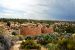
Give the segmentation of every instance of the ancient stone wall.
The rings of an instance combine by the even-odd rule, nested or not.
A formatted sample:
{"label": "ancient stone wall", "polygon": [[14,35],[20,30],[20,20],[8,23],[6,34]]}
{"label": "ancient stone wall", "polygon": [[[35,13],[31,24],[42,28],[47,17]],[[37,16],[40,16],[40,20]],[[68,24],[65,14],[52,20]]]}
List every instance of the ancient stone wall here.
{"label": "ancient stone wall", "polygon": [[53,28],[51,27],[47,28],[46,26],[44,27],[41,25],[37,25],[35,26],[22,26],[20,29],[20,33],[23,35],[37,35],[43,33],[52,33],[53,32]]}

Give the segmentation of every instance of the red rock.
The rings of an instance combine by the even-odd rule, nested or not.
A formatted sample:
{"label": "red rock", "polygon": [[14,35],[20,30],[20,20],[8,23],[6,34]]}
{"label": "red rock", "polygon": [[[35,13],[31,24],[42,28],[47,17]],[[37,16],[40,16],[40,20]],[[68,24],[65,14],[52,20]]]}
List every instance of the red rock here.
{"label": "red rock", "polygon": [[53,28],[49,27],[48,29],[46,26],[43,26],[39,24],[40,25],[32,26],[22,26],[20,29],[21,34],[24,35],[37,35],[43,33],[52,33],[53,32]]}

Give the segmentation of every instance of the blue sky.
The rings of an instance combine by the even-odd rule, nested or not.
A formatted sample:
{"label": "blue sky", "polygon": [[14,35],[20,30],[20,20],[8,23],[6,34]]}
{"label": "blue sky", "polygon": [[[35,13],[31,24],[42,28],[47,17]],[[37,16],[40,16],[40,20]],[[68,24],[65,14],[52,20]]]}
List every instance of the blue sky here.
{"label": "blue sky", "polygon": [[45,20],[70,20],[75,21],[75,0],[0,0],[0,18],[21,18],[25,19],[23,18],[28,19],[32,19]]}

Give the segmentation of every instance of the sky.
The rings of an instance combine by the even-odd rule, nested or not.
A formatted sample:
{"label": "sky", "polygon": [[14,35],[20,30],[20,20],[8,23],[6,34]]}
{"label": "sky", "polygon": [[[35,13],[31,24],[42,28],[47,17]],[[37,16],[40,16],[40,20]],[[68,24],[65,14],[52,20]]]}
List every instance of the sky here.
{"label": "sky", "polygon": [[16,18],[29,19],[43,20],[66,20],[75,21],[75,0],[0,0],[0,18]]}

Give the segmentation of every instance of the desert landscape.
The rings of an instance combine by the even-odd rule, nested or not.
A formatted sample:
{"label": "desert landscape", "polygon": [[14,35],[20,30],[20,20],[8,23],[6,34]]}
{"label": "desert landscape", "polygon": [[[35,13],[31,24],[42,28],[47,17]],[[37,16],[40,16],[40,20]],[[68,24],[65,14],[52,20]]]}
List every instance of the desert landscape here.
{"label": "desert landscape", "polygon": [[0,50],[75,50],[75,0],[0,0]]}
{"label": "desert landscape", "polygon": [[[0,45],[0,50],[2,49],[3,50],[3,49],[7,50],[5,49],[10,50],[61,50],[65,49],[66,50],[66,49],[70,50],[74,49],[73,50],[75,49],[74,45],[75,47],[74,43],[75,45],[75,38],[74,40],[75,36],[75,22],[71,21],[52,21],[40,20],[42,21],[38,20],[26,20],[25,18],[23,22],[22,20],[24,19],[10,19],[12,20],[8,19],[3,19],[5,18],[1,19],[0,24],[0,39],[1,39],[3,40],[0,40],[1,46]],[[20,20],[21,22],[22,23],[19,22]],[[5,47],[3,47],[4,44]]]}

